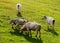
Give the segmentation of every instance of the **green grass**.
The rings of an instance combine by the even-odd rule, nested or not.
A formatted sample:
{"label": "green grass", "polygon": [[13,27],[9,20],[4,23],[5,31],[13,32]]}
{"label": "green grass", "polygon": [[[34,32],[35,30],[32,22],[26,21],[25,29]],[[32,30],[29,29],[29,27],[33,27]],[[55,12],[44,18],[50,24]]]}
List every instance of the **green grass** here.
{"label": "green grass", "polygon": [[[0,43],[60,43],[60,0],[18,0],[20,1],[16,0],[0,0]],[[22,5],[22,12],[21,16],[26,19],[33,22],[34,21],[35,21],[42,25],[41,35],[41,39],[37,38],[39,39],[36,39],[35,34],[36,33],[32,32],[32,38],[31,38],[27,36],[23,36],[25,35],[21,36],[19,35],[17,30],[14,30],[17,32],[13,32],[15,31],[12,29],[10,24],[9,23],[11,19],[13,19],[18,18],[17,14],[16,5],[17,3],[21,3]],[[44,15],[50,16],[56,19],[55,30],[55,31],[51,32],[53,31],[48,32],[50,31],[45,31],[47,30],[46,23],[43,21],[41,21],[41,17]],[[57,34],[58,34],[58,35],[57,36]]]}

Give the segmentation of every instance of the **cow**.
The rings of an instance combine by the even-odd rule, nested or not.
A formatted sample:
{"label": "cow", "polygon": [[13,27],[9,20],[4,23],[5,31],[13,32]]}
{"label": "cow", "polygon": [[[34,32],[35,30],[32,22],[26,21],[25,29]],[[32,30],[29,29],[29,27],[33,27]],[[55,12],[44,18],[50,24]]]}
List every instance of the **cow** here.
{"label": "cow", "polygon": [[27,31],[30,37],[31,35],[32,37],[31,30],[36,31],[36,38],[39,32],[39,38],[41,34],[41,33],[40,29],[41,31],[41,25],[35,22],[28,22],[24,24],[21,28],[19,32],[20,33],[24,32],[22,31]]}

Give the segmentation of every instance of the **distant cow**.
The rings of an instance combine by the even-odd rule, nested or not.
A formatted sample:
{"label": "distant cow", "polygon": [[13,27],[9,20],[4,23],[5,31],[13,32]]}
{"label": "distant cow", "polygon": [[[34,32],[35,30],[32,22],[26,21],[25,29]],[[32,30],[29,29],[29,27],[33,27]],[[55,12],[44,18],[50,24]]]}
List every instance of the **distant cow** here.
{"label": "distant cow", "polygon": [[18,13],[21,13],[22,6],[19,2],[16,6]]}
{"label": "distant cow", "polygon": [[49,24],[54,30],[55,19],[51,17],[47,16],[43,16],[44,17],[41,19],[45,19],[48,25],[48,29],[49,28]]}
{"label": "distant cow", "polygon": [[21,27],[24,23],[28,22],[28,21],[24,19],[19,18],[17,19],[11,20],[10,23],[12,26],[13,29],[15,27],[13,26],[17,26],[21,25]]}
{"label": "distant cow", "polygon": [[39,38],[41,33],[40,31],[41,29],[41,25],[37,24],[39,23],[33,22],[27,22],[27,24],[26,22],[20,30],[19,33],[22,33],[23,31],[27,31],[30,37],[31,35],[32,37],[31,30],[36,31],[36,38],[39,32]]}

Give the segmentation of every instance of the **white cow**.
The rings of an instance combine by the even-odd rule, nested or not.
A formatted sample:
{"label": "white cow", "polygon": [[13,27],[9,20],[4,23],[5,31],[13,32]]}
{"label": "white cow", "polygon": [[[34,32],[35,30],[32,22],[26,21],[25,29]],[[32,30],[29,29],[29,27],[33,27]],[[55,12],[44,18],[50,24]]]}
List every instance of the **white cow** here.
{"label": "white cow", "polygon": [[45,19],[48,25],[48,29],[49,28],[49,24],[54,30],[55,19],[51,17],[47,16],[43,16],[44,17],[41,19]]}
{"label": "white cow", "polygon": [[22,7],[23,6],[19,3],[17,4],[16,5],[16,6],[18,13],[21,13]]}
{"label": "white cow", "polygon": [[24,23],[28,22],[28,20],[20,18],[16,18],[18,19],[14,19],[10,21],[10,23],[12,26],[13,29],[15,25],[16,27],[20,25],[22,25],[20,26],[24,25]]}

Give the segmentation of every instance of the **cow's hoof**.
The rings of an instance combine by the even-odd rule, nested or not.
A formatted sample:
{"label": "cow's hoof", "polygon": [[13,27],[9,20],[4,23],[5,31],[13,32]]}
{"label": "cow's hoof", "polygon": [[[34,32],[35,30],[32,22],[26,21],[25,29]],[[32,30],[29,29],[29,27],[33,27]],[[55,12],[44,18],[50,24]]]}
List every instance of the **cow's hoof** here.
{"label": "cow's hoof", "polygon": [[37,36],[38,35],[34,36],[37,37]]}
{"label": "cow's hoof", "polygon": [[41,37],[40,35],[39,38]]}
{"label": "cow's hoof", "polygon": [[12,28],[13,30],[13,27]]}

